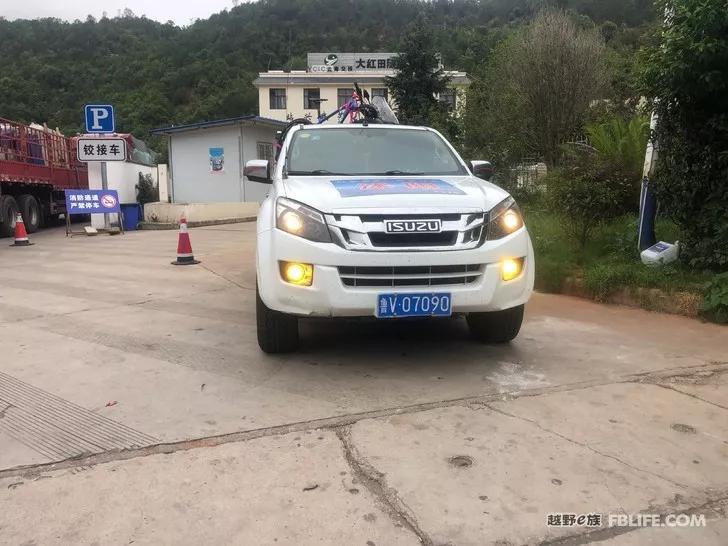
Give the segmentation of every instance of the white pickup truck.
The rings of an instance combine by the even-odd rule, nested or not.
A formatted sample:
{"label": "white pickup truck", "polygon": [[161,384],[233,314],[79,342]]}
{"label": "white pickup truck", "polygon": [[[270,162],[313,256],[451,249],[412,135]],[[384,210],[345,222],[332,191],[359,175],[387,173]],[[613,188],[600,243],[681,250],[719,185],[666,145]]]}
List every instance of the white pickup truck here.
{"label": "white pickup truck", "polygon": [[298,320],[304,317],[375,317],[380,320],[465,315],[473,336],[484,343],[510,342],[519,332],[525,305],[532,292],[534,280],[534,256],[531,241],[516,203],[507,192],[478,176],[489,177],[490,163],[475,160],[468,166],[440,133],[425,127],[373,124],[342,124],[334,125],[296,125],[286,133],[276,165],[264,160],[247,161],[244,174],[251,180],[271,184],[271,191],[260,207],[257,224],[257,332],[260,348],[269,354],[296,350],[299,343]]}

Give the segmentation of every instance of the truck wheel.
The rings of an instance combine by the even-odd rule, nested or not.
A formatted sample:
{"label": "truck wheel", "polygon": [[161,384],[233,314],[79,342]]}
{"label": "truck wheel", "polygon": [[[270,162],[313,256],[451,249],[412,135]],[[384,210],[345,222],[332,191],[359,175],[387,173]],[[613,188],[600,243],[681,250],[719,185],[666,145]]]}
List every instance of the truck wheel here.
{"label": "truck wheel", "polygon": [[41,212],[39,204],[35,197],[26,193],[18,198],[18,206],[22,216],[27,232],[31,234],[36,232],[39,228],[41,223]]}
{"label": "truck wheel", "polygon": [[523,305],[501,311],[491,312],[469,313],[467,319],[471,334],[477,340],[484,343],[505,343],[514,339],[518,334],[522,324],[524,311],[524,305]]}
{"label": "truck wheel", "polygon": [[256,285],[256,309],[257,335],[258,343],[262,351],[270,354],[291,352],[297,349],[299,344],[298,319],[294,316],[289,315],[272,310],[265,305],[260,296]]}
{"label": "truck wheel", "polygon": [[0,222],[0,237],[13,237],[14,233],[17,213],[19,209],[16,201],[12,196],[7,195],[3,196],[0,196],[0,218],[3,218]]}

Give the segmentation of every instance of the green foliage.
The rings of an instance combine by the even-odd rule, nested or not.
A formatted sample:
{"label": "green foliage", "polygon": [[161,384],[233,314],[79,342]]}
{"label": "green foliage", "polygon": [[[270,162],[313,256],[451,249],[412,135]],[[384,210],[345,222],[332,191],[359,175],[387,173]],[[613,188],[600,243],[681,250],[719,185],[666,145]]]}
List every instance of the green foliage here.
{"label": "green foliage", "polygon": [[596,301],[606,301],[608,297],[620,288],[631,285],[635,277],[635,272],[642,266],[638,263],[630,264],[619,264],[604,263],[600,264],[596,264],[586,268],[583,273],[584,286]]}
{"label": "green foliage", "polygon": [[669,20],[659,33],[657,43],[645,51],[643,82],[645,94],[654,98],[654,107],[658,120],[655,136],[659,150],[657,167],[654,176],[660,206],[672,216],[683,232],[681,240],[684,255],[693,266],[728,272],[728,141],[728,17],[728,7],[725,0],[665,0],[662,5],[669,14]]}
{"label": "green foliage", "polygon": [[728,272],[716,275],[706,284],[704,298],[701,308],[701,311],[704,316],[715,322],[722,323],[728,323]]}
{"label": "green foliage", "polygon": [[[516,165],[527,155],[546,161],[550,165],[558,165],[561,155],[561,145],[570,139],[581,129],[593,100],[602,98],[608,78],[605,47],[598,30],[581,26],[571,14],[556,10],[546,10],[539,13],[532,23],[522,28],[496,48],[488,66],[477,78],[468,99],[468,146],[487,151],[499,167]],[[483,134],[482,126],[489,128],[487,134]]]}
{"label": "green foliage", "polygon": [[447,90],[449,81],[441,65],[432,35],[424,17],[419,17],[407,30],[398,48],[399,56],[392,62],[398,72],[393,76],[387,77],[385,81],[397,106],[399,122],[414,125],[429,125],[431,114],[438,114],[437,96]]}
{"label": "green foliage", "polygon": [[[685,292],[699,298],[705,287],[724,281],[716,281],[717,276],[707,272],[693,271],[680,262],[661,267],[647,267],[640,263],[636,248],[637,218],[634,214],[628,214],[602,223],[594,229],[593,235],[581,252],[572,244],[563,218],[549,211],[534,211],[527,209],[525,219],[533,242],[536,265],[536,288],[543,291],[559,293],[564,289],[564,282],[567,277],[581,278],[588,294],[596,300],[605,301],[613,294],[624,288],[656,288],[666,293]],[[669,220],[662,218],[657,221],[657,230],[672,239],[678,228]],[[703,315],[710,320],[718,320],[706,310]],[[702,307],[707,310],[708,290]],[[649,306],[648,300],[641,303]]]}
{"label": "green foliage", "polygon": [[151,202],[159,202],[159,191],[157,186],[153,182],[151,174],[144,174],[140,172],[138,174],[138,182],[135,187],[137,191],[137,202],[144,204]]}
{"label": "green foliage", "polygon": [[616,116],[604,122],[588,124],[586,130],[591,146],[595,148],[602,159],[632,175],[636,185],[641,177],[647,143],[649,136],[649,123],[644,116],[636,116],[628,121]]}
{"label": "green foliage", "polygon": [[582,252],[598,226],[606,221],[622,215],[637,202],[637,186],[633,177],[609,162],[587,153],[579,153],[566,165],[549,173],[545,179],[549,208],[563,218],[566,231]]}
{"label": "green foliage", "polygon": [[[65,22],[55,19],[0,21],[0,116],[24,122],[45,122],[70,134],[82,130],[82,104],[99,101],[114,103],[120,132],[132,132],[162,152],[163,139],[146,134],[153,127],[256,113],[258,94],[252,83],[258,72],[273,68],[305,68],[306,51],[396,51],[404,28],[424,12],[429,21],[428,30],[445,66],[473,72],[487,60],[494,45],[513,29],[533,17],[535,4],[528,0],[464,0],[454,1],[394,0],[360,0],[343,5],[341,0],[266,0],[244,3],[183,28],[135,16],[128,11],[121,17]],[[612,20],[621,28],[615,41],[652,16],[650,7],[634,0],[565,0],[562,4],[575,11],[587,13],[594,21]]]}
{"label": "green foliage", "polygon": [[464,150],[463,142],[465,117],[463,105],[465,98],[465,93],[461,91],[457,91],[456,109],[453,112],[445,103],[439,102],[434,104],[429,113],[429,125],[442,133],[455,148],[462,154]]}

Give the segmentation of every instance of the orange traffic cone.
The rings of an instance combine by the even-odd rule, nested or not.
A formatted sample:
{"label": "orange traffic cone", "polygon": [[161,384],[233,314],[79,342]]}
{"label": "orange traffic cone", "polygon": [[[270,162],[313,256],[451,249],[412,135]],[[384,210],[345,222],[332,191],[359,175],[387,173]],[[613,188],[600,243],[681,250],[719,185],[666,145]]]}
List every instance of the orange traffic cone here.
{"label": "orange traffic cone", "polygon": [[183,217],[180,221],[180,226],[177,253],[177,260],[171,263],[174,265],[192,265],[200,263],[200,261],[195,260],[192,249],[188,231],[186,218]]}
{"label": "orange traffic cone", "polygon": [[20,212],[18,212],[16,218],[15,230],[14,237],[14,242],[11,246],[17,247],[22,246],[29,246],[34,244],[30,241]]}

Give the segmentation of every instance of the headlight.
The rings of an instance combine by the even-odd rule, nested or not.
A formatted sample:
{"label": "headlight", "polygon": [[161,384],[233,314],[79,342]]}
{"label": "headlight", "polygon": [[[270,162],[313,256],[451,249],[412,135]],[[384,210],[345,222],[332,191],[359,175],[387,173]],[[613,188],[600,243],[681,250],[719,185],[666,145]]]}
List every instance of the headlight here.
{"label": "headlight", "polygon": [[316,242],[331,242],[331,237],[323,215],[316,210],[300,203],[286,198],[278,198],[276,205],[276,224],[277,228],[288,233]]}
{"label": "headlight", "polygon": [[504,237],[520,229],[523,225],[523,219],[520,210],[512,197],[508,197],[492,209],[489,214],[489,223],[486,236],[486,240],[496,240]]}

